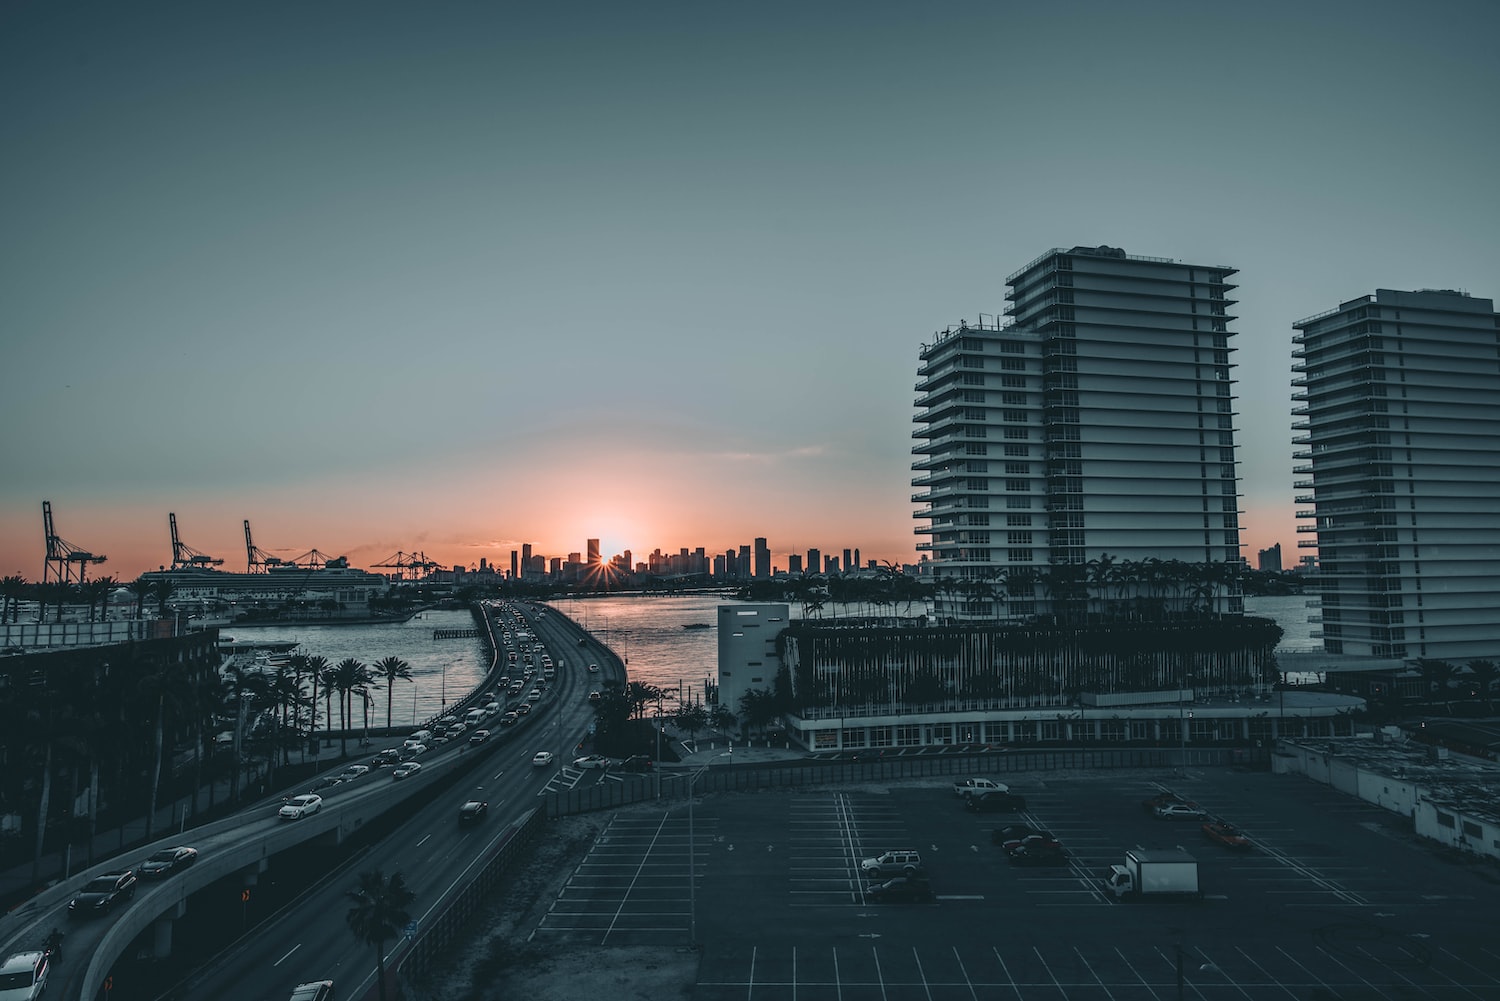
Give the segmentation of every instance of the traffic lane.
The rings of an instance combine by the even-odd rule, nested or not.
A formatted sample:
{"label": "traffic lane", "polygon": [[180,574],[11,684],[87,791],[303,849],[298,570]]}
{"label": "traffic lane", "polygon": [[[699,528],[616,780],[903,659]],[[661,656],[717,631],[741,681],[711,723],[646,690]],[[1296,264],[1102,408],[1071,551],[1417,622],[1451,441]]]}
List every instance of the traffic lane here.
{"label": "traffic lane", "polygon": [[[419,919],[519,816],[533,807],[540,780],[522,756],[525,748],[511,747],[510,752],[488,755],[466,777],[381,841],[313,887],[282,914],[264,924],[239,947],[215,959],[210,970],[194,982],[189,996],[215,997],[230,1001],[254,1001],[265,996],[268,984],[288,981],[287,992],[298,982],[324,978],[334,979],[343,995],[349,985],[365,982],[370,976],[369,947],[355,940],[344,919],[353,902],[347,892],[357,885],[358,873],[379,867],[386,875],[400,871],[417,897],[408,910]],[[457,810],[463,799],[479,794],[490,801],[489,820],[471,829],[458,827]]]}

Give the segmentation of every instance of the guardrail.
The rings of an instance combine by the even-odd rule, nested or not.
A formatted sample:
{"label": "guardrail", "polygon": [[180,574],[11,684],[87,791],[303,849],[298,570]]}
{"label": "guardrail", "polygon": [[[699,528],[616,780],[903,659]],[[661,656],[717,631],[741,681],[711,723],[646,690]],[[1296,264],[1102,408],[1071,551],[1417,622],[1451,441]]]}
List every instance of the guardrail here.
{"label": "guardrail", "polygon": [[[1268,748],[1216,747],[1206,748],[1063,748],[1020,751],[1008,749],[985,750],[972,753],[877,757],[838,761],[805,760],[784,765],[711,767],[698,776],[693,794],[749,791],[929,777],[1091,769],[1098,770],[1228,766],[1269,767]],[[548,819],[602,810],[658,799],[673,800],[688,797],[689,769],[675,770],[661,769],[659,797],[657,775],[646,774],[637,782],[610,782],[550,793],[543,799]]]}

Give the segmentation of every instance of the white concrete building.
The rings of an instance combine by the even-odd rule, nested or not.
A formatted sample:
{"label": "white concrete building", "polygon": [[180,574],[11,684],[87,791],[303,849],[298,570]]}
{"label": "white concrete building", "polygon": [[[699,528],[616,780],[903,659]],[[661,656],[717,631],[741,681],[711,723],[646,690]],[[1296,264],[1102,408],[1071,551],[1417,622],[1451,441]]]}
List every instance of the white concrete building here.
{"label": "white concrete building", "polygon": [[1328,653],[1390,658],[1425,658],[1460,662],[1500,654],[1500,320],[1491,301],[1452,291],[1405,292],[1381,289],[1294,324],[1298,447],[1298,517],[1312,522],[1298,529],[1315,537],[1298,545],[1318,550],[1323,645]]}
{"label": "white concrete building", "polygon": [[777,650],[776,637],[789,624],[790,606],[778,603],[719,605],[717,626],[718,648],[718,694],[719,704],[738,714],[742,695],[751,690],[774,691],[776,677],[781,665]]}
{"label": "white concrete building", "polygon": [[[1023,617],[1056,609],[1060,596],[1038,580],[1052,567],[1107,561],[1142,567],[1148,560],[1209,567],[1240,562],[1229,297],[1232,268],[1129,256],[1117,248],[1052,249],[1008,278],[1009,321],[960,322],[921,348],[913,467],[920,550],[931,557],[934,574],[961,585],[937,597],[939,618]],[[961,584],[1006,578],[1001,598]],[[1216,611],[1237,611],[1227,592]]]}

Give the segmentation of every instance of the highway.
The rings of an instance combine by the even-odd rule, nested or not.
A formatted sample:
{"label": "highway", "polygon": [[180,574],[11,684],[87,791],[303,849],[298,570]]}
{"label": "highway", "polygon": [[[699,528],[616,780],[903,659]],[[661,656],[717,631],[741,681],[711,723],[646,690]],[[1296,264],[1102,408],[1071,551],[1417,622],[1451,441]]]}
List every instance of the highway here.
{"label": "highway", "polygon": [[[582,739],[594,715],[587,694],[607,679],[624,680],[623,664],[594,640],[580,648],[581,628],[551,608],[513,603],[521,619],[503,611],[495,623],[502,642],[499,673],[507,673],[506,651],[541,641],[557,666],[556,676],[516,726],[501,726],[498,713],[476,725],[495,734],[488,743],[470,747],[467,734],[422,756],[423,771],[403,782],[392,782],[390,768],[377,769],[351,782],[317,790],[326,799],[320,813],[289,823],[275,816],[280,794],[227,818],[101,863],[19,907],[6,921],[0,955],[38,946],[53,925],[65,931],[64,961],[54,966],[47,992],[51,997],[92,1001],[121,951],[152,946],[150,929],[159,915],[174,914],[177,926],[224,917],[191,894],[212,885],[222,898],[227,883],[244,879],[247,858],[268,860],[271,872],[296,873],[299,852],[320,859],[332,857],[331,839],[355,835],[366,820],[382,820],[394,808],[412,813],[384,837],[365,845],[329,872],[304,877],[309,887],[294,902],[244,935],[185,984],[141,984],[138,977],[122,977],[111,997],[276,1001],[305,980],[334,979],[341,998],[360,998],[374,983],[374,951],[356,940],[344,921],[358,873],[373,868],[402,873],[417,897],[409,910],[420,923],[434,903],[519,818],[540,805],[539,795],[549,787],[617,780],[603,772],[572,769],[573,747]],[[100,919],[69,921],[66,904],[86,879],[101,872],[135,867],[157,847],[184,843],[199,848],[199,860],[191,869],[155,883],[141,882],[133,899]],[[457,819],[459,805],[471,797],[489,802],[488,819],[461,829]],[[533,677],[518,698],[501,693],[502,712],[544,685],[539,653]],[[557,756],[549,768],[533,767],[531,758],[540,749]],[[588,662],[599,664],[600,674],[586,673]],[[144,930],[144,942],[130,943]],[[522,630],[534,638],[517,640]]]}

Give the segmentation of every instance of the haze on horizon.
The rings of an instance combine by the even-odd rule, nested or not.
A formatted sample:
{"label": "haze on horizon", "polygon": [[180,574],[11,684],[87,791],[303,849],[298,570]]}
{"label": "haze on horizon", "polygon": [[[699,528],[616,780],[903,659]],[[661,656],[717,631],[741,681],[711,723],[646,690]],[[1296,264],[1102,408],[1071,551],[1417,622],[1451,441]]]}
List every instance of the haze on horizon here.
{"label": "haze on horizon", "polygon": [[919,345],[950,324],[1004,311],[1004,277],[1053,246],[1112,244],[1130,253],[1238,267],[1235,333],[1245,556],[1278,542],[1295,563],[1290,324],[1377,288],[1454,288],[1500,297],[1494,110],[1500,74],[1492,49],[1500,8],[1481,3],[1071,3],[635,5],[263,4],[244,6],[13,3],[0,12],[1,331],[0,573],[42,577],[41,501],[51,501],[61,537],[110,559],[90,572],[128,579],[171,560],[167,513],[176,512],[185,543],[243,569],[245,518],[262,548],[289,558],[315,548],[363,567],[403,550],[449,564],[508,563],[513,548],[561,557],[600,537],[604,554],[705,547],[711,554],[767,537],[778,565],[810,547],[899,563],[916,561],[910,454]]}

